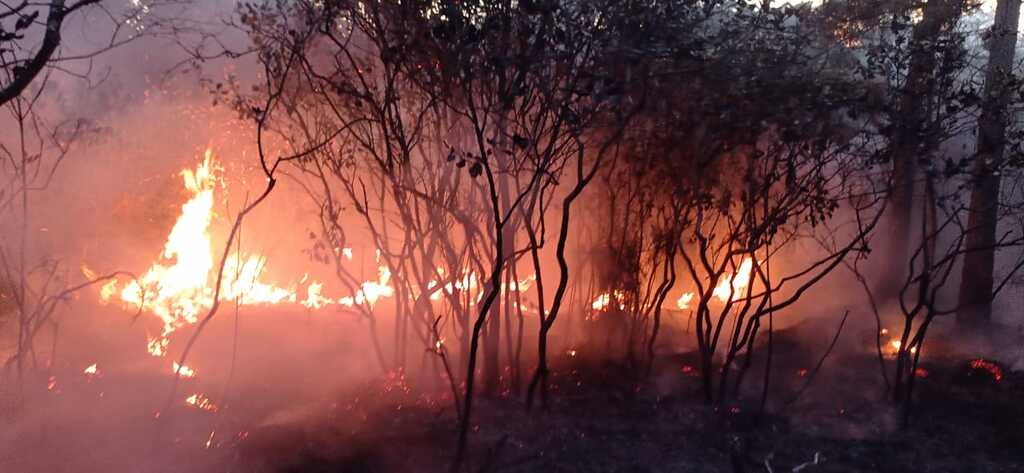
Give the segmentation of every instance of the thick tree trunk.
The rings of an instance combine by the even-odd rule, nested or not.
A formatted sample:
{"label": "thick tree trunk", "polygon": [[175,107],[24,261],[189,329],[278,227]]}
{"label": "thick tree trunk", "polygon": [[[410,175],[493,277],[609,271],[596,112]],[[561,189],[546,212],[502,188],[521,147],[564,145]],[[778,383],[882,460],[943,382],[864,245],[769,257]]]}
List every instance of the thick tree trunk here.
{"label": "thick tree trunk", "polygon": [[994,280],[994,258],[998,217],[1000,178],[998,168],[1003,157],[1007,120],[1007,108],[1010,92],[1007,83],[1012,74],[1021,4],[1020,0],[998,0],[990,45],[990,55],[986,73],[985,93],[979,125],[977,150],[973,170],[974,185],[972,191],[969,212],[966,246],[968,251],[965,257],[959,295],[958,324],[977,325],[988,321],[991,316],[991,303]]}

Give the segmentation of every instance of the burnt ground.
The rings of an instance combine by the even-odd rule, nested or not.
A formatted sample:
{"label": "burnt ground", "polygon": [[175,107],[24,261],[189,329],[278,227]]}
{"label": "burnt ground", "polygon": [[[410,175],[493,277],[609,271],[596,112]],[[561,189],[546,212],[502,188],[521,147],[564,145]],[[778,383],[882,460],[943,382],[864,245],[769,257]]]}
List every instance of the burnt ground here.
{"label": "burnt ground", "polygon": [[[1024,374],[1002,366],[1003,378],[997,382],[989,371],[969,366],[974,354],[954,351],[937,338],[926,346],[909,428],[902,428],[900,410],[885,399],[877,354],[870,350],[872,337],[848,330],[815,374],[834,327],[807,327],[803,333],[776,332],[767,410],[760,414],[762,365],[752,365],[739,398],[718,408],[704,404],[696,359],[686,353],[659,357],[649,376],[638,377],[629,365],[582,358],[585,353],[609,353],[596,347],[581,348],[580,357],[554,356],[551,394],[547,408],[527,413],[520,398],[509,395],[477,398],[466,472],[487,472],[805,472],[1024,472]],[[38,401],[16,424],[0,424],[0,472],[27,473],[97,472],[194,473],[448,472],[455,441],[455,412],[443,382],[432,397],[422,393],[422,380],[407,380],[400,375],[349,385],[360,375],[330,361],[346,358],[326,350],[315,368],[281,346],[265,350],[286,331],[249,332],[239,340],[251,346],[224,402],[225,380],[205,377],[218,370],[211,362],[227,357],[218,352],[195,360],[202,371],[198,379],[182,383],[176,402],[191,392],[206,392],[222,408],[215,412],[181,405],[156,417],[168,398],[170,382],[164,361],[142,353],[118,367],[124,348],[105,354],[86,351],[104,370],[97,378],[82,375],[83,362],[56,372],[56,388],[48,390],[46,376],[27,384],[40,392],[25,393]],[[346,381],[339,385],[313,389],[331,379]],[[315,333],[334,333],[314,324],[308,329]],[[321,346],[346,346],[328,337]],[[94,332],[97,336],[111,333],[104,325]],[[297,338],[309,348],[309,334]],[[97,338],[96,346],[117,345]],[[124,343],[139,343],[135,332]],[[213,333],[209,340],[231,340]],[[280,327],[295,327],[283,318]]]}
{"label": "burnt ground", "polygon": [[[910,427],[901,426],[901,411],[883,398],[878,360],[872,353],[831,356],[798,400],[792,400],[811,374],[803,369],[821,356],[779,344],[767,413],[759,414],[760,380],[750,379],[740,400],[715,409],[701,402],[700,382],[687,355],[660,358],[650,381],[632,381],[632,371],[620,365],[560,359],[548,407],[527,414],[522,403],[512,398],[481,399],[477,406],[468,471],[509,472],[1015,472],[1024,471],[1024,375],[1005,370],[999,382],[989,371],[971,367],[967,359],[932,356],[920,372]],[[450,403],[418,398],[388,383],[367,386],[354,403],[330,406],[305,421],[250,431],[225,469],[231,471],[306,472],[447,472],[455,436],[454,417]]]}

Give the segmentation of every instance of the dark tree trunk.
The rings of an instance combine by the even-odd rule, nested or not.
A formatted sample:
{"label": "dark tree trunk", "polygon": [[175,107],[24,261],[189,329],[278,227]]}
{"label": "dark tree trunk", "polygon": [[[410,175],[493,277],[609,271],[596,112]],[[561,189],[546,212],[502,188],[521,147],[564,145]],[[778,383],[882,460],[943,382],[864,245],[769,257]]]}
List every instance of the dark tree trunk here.
{"label": "dark tree trunk", "polygon": [[500,362],[500,342],[501,320],[501,308],[502,302],[499,296],[491,306],[485,331],[483,379],[482,389],[483,395],[492,397],[497,395],[499,390],[501,373]]}
{"label": "dark tree trunk", "polygon": [[[488,396],[494,396],[498,394],[501,376],[500,349],[501,318],[502,308],[500,278],[497,286],[498,294],[491,308],[485,333],[484,356],[484,376],[482,389],[484,394]],[[517,219],[513,218],[502,226],[502,255],[512,255],[515,251]],[[506,174],[497,175],[498,190],[501,207],[507,209],[511,207],[512,203],[510,184],[510,177]],[[500,167],[507,166],[506,161],[508,157],[503,153],[497,153],[495,157]],[[499,121],[499,129],[505,130],[505,118],[501,117]],[[507,147],[507,144],[503,138],[501,143]],[[515,264],[514,260],[505,264]]]}
{"label": "dark tree trunk", "polygon": [[921,21],[915,25],[912,36],[909,70],[898,101],[891,140],[891,153],[893,177],[889,208],[889,221],[892,232],[890,254],[897,267],[888,272],[879,293],[891,297],[905,278],[906,262],[909,256],[907,242],[911,241],[911,233],[916,182],[920,162],[935,148],[935,140],[930,137],[928,102],[936,91],[935,74],[938,64],[937,38],[958,21],[963,4],[961,0],[929,0],[925,5]]}
{"label": "dark tree trunk", "polygon": [[970,203],[965,257],[959,295],[957,322],[966,325],[980,325],[991,319],[991,304],[994,281],[994,248],[996,241],[1000,184],[999,166],[1003,158],[1007,120],[1007,108],[1010,92],[1007,83],[1011,77],[1017,39],[1021,0],[999,0],[997,7],[990,45],[990,55],[986,73],[985,93],[979,125],[977,150],[973,170],[974,179]]}

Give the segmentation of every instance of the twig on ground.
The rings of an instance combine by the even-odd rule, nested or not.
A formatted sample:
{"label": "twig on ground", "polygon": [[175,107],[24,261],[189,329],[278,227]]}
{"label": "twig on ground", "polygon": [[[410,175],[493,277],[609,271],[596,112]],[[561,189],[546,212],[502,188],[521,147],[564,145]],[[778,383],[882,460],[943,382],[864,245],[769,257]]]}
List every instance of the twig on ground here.
{"label": "twig on ground", "polygon": [[820,452],[815,452],[813,460],[798,465],[792,469],[792,473],[797,473],[810,466],[815,466],[824,460],[822,456],[821,458]]}

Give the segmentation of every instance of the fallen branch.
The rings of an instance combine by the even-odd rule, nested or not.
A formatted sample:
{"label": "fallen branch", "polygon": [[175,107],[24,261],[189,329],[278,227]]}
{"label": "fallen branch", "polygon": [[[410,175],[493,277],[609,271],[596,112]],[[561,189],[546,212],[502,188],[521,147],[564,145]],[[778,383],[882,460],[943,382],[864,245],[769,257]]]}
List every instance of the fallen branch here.
{"label": "fallen branch", "polygon": [[810,466],[815,466],[819,464],[819,463],[823,461],[823,457],[821,457],[820,452],[815,452],[812,460],[798,465],[791,470],[793,473],[797,473]]}

